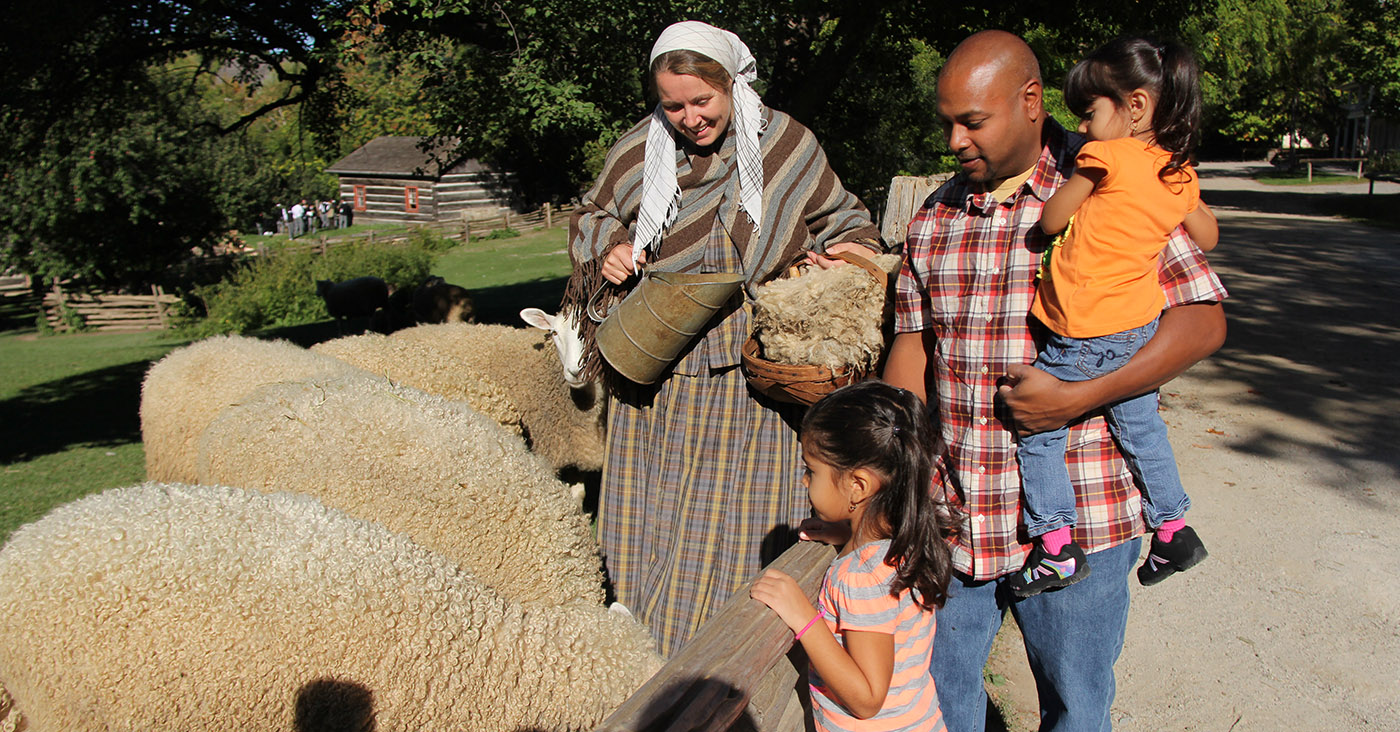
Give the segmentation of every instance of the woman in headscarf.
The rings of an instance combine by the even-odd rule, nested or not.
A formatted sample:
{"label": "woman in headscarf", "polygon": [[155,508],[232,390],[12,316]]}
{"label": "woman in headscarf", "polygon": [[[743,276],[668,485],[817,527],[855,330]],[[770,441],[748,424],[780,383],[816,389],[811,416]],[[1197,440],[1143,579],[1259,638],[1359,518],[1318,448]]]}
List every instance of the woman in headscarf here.
{"label": "woman in headscarf", "polygon": [[575,269],[564,304],[578,313],[599,285],[628,285],[641,264],[663,271],[744,273],[744,290],[716,315],[656,385],[638,386],[610,373],[593,352],[589,362],[613,385],[599,518],[600,542],[616,597],[652,628],[663,654],[672,655],[713,611],[795,540],[798,523],[810,515],[795,429],[802,409],[772,401],[749,390],[739,365],[756,286],[778,276],[803,256],[823,267],[834,263],[822,255],[851,250],[882,251],[878,232],[863,204],[843,187],[811,132],[787,115],[764,107],[750,85],[756,78],[755,59],[735,34],[692,20],[668,26],[652,47],[650,71],[659,102],[652,114],[622,136],[610,152],[601,175],[572,218],[570,251]]}

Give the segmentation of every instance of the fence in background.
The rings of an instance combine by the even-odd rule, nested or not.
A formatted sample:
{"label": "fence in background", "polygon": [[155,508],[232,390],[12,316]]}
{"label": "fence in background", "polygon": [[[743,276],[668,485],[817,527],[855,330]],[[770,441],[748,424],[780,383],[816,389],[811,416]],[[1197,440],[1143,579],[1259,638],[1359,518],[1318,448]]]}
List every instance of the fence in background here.
{"label": "fence in background", "polygon": [[[426,231],[465,243],[475,237],[480,238],[498,230],[533,231],[563,225],[575,207],[571,205],[556,207],[546,204],[543,208],[523,214],[508,212],[489,218],[463,218],[457,221],[439,222],[410,225],[404,228],[385,231],[370,230],[366,232],[338,236],[321,235],[311,242],[303,241],[308,237],[302,237],[297,244],[279,248],[278,252],[313,251],[324,254],[328,249],[340,246],[362,244],[402,244],[410,239],[419,231]],[[258,253],[264,256],[272,252],[264,247],[258,249]]]}

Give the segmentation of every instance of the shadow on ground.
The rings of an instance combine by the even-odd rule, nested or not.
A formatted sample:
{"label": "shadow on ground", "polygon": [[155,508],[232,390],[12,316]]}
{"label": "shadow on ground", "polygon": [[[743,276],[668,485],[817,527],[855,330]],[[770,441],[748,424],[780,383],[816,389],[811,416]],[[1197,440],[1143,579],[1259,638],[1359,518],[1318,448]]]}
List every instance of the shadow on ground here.
{"label": "shadow on ground", "polygon": [[104,368],[28,387],[15,396],[0,402],[0,413],[5,416],[0,422],[0,464],[8,464],[62,451],[77,445],[111,446],[140,442],[139,414],[140,386],[149,363],[143,361]]}
{"label": "shadow on ground", "polygon": [[1203,197],[1213,208],[1272,214],[1298,214],[1318,216],[1337,216],[1355,219],[1364,219],[1386,226],[1400,227],[1400,194],[1366,194],[1365,185],[1361,183],[1356,193],[1316,193],[1280,185],[1276,190],[1215,190],[1204,193]]}
{"label": "shadow on ground", "polygon": [[[1323,426],[1326,438],[1307,443],[1281,425],[1276,431],[1265,427],[1234,447],[1265,457],[1285,459],[1299,450],[1322,457],[1334,470],[1321,481],[1359,500],[1367,500],[1366,477],[1380,471],[1400,477],[1400,454],[1392,447],[1400,432],[1395,406],[1400,405],[1400,385],[1392,375],[1400,353],[1400,320],[1396,294],[1400,289],[1400,232],[1336,220],[1255,216],[1241,213],[1221,220],[1221,246],[1209,256],[1232,295],[1225,305],[1230,328],[1225,346],[1213,358],[1213,366],[1247,385],[1246,403]],[[1287,194],[1268,194],[1273,201]]]}

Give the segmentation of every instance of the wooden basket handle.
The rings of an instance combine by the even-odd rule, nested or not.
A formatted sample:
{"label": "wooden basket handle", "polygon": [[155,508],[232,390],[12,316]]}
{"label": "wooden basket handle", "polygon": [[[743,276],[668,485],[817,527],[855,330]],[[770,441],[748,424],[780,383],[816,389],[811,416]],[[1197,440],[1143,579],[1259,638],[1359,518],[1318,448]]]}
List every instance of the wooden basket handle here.
{"label": "wooden basket handle", "polygon": [[856,266],[860,267],[866,271],[879,282],[882,289],[888,287],[888,274],[882,269],[873,263],[869,258],[850,252],[838,252],[824,255],[832,258],[839,259]]}

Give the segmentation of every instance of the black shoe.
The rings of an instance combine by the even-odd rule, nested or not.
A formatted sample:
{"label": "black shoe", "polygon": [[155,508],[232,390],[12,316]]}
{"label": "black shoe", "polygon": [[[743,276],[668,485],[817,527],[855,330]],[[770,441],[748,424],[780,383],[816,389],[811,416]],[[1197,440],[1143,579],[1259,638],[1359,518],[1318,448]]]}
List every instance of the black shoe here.
{"label": "black shoe", "polygon": [[1083,550],[1074,542],[1067,543],[1058,555],[1048,555],[1038,541],[1032,551],[1023,569],[1013,574],[1007,582],[1008,590],[1017,598],[1025,598],[1073,584],[1089,576],[1090,572]]}
{"label": "black shoe", "polygon": [[1175,573],[1189,569],[1208,557],[1208,553],[1191,526],[1186,526],[1175,532],[1170,542],[1161,542],[1155,534],[1152,540],[1147,558],[1137,571],[1138,579],[1143,586],[1150,586],[1158,583]]}

